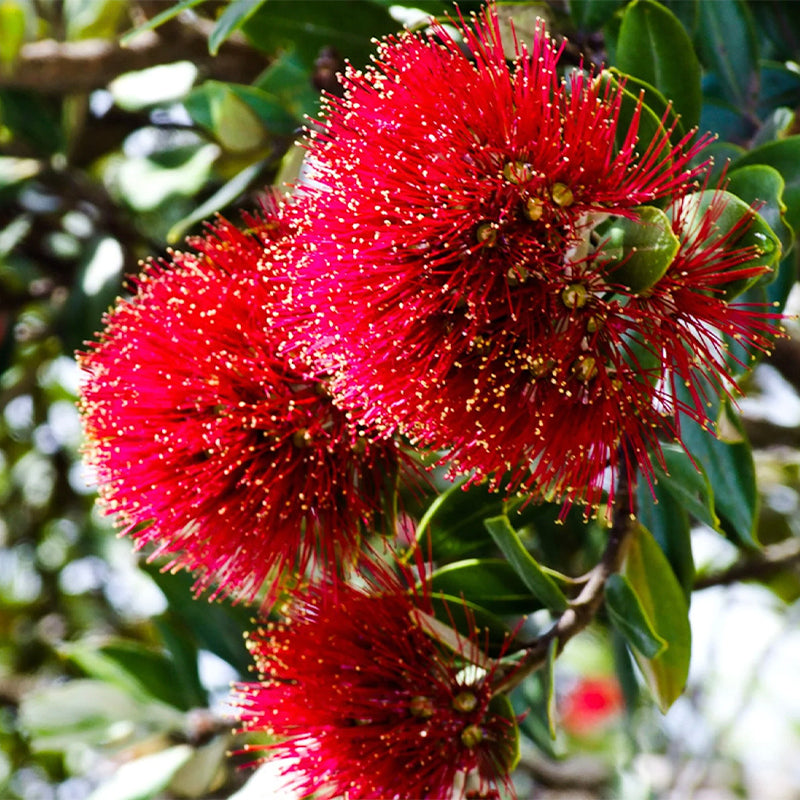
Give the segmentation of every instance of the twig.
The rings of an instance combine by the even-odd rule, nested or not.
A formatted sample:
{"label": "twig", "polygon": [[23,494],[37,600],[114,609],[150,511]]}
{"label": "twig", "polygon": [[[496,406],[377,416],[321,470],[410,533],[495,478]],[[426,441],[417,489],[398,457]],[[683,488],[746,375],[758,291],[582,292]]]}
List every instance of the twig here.
{"label": "twig", "polygon": [[754,554],[718,572],[699,576],[694,583],[694,590],[700,590],[716,586],[724,586],[746,580],[767,578],[780,572],[789,566],[800,564],[800,539],[794,538],[766,547],[763,551]]}
{"label": "twig", "polygon": [[506,692],[518,684],[526,677],[546,664],[551,643],[556,640],[556,653],[560,654],[567,642],[587,627],[597,614],[603,601],[605,583],[609,576],[619,571],[623,563],[627,543],[635,527],[635,496],[636,476],[632,454],[622,445],[619,471],[612,513],[612,522],[606,547],[600,561],[588,574],[588,579],[578,595],[561,615],[551,629],[537,638],[526,649],[522,660],[506,671],[499,674],[494,688],[496,693]]}

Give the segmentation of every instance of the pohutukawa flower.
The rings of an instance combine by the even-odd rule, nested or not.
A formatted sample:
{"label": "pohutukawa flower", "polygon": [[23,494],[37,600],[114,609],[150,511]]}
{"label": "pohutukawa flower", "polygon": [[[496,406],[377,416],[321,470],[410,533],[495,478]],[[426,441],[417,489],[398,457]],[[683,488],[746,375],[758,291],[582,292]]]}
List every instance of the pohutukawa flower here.
{"label": "pohutukawa flower", "polygon": [[[735,279],[727,241],[712,252],[678,235],[662,209],[698,188],[697,157],[708,140],[690,133],[675,145],[666,129],[652,141],[638,141],[640,105],[624,130],[620,120],[623,97],[617,85],[577,71],[564,80],[556,73],[560,50],[540,25],[531,43],[509,60],[491,7],[469,25],[459,24],[465,48],[439,25],[428,35],[409,33],[381,42],[375,64],[362,73],[350,68],[343,77],[344,97],[330,100],[320,130],[309,136],[310,201],[300,236],[308,255],[291,292],[290,318],[312,317],[307,344],[343,368],[334,388],[342,404],[367,407],[371,424],[400,427],[417,442],[445,451],[456,470],[510,480],[509,486],[595,503],[601,497],[605,468],[650,467],[651,452],[658,452],[659,431],[677,432],[667,413],[674,409],[673,380],[698,385],[705,370],[725,384],[724,365],[696,333],[696,323],[737,330],[761,346],[763,331],[756,314],[742,315],[720,301],[720,286]],[[635,268],[635,244],[615,257],[614,219],[652,231],[672,260],[664,261],[670,292],[652,289],[657,277],[642,281]],[[677,286],[688,286],[694,302],[679,312],[667,302]],[[617,454],[625,438],[637,464],[619,464]],[[703,419],[705,412],[700,398],[678,410]],[[752,259],[756,248],[740,246],[733,265]]]}
{"label": "pohutukawa flower", "polygon": [[263,627],[252,634],[248,642],[262,680],[236,686],[234,702],[244,730],[265,733],[277,740],[248,748],[276,761],[294,791],[326,800],[333,798],[403,800],[455,800],[471,789],[471,796],[494,797],[502,784],[511,789],[508,774],[517,760],[516,722],[504,695],[493,696],[492,680],[497,662],[485,657],[477,633],[468,639],[450,630],[452,649],[435,638],[440,629],[431,622],[429,601],[405,590],[398,580],[383,577],[366,592],[347,585],[334,594],[316,587],[293,602],[289,621]]}
{"label": "pohutukawa flower", "polygon": [[173,264],[150,263],[132,283],[133,297],[119,300],[105,318],[102,334],[78,357],[85,374],[80,402],[86,437],[86,461],[95,471],[102,502],[139,546],[152,545],[152,556],[168,555],[171,566],[198,572],[197,591],[217,585],[216,591],[252,600],[267,581],[266,603],[273,600],[285,569],[302,573],[314,564],[326,569],[350,564],[357,556],[363,528],[377,523],[383,489],[397,472],[399,457],[394,441],[375,436],[333,405],[327,390],[325,375],[289,366],[277,353],[283,334],[264,322],[273,299],[269,283],[275,262],[288,253],[292,234],[277,211],[262,219],[249,216],[247,232],[223,221],[206,236],[193,240],[196,253],[173,253]]}

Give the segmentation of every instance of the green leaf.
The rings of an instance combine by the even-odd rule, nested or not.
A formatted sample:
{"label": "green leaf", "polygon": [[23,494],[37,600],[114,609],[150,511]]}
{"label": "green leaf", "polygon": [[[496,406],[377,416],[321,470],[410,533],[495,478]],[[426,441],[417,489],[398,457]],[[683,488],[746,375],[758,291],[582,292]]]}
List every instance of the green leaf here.
{"label": "green leaf", "polygon": [[739,441],[722,441],[693,421],[682,422],[681,433],[684,444],[693,458],[701,464],[708,478],[714,493],[716,512],[726,521],[726,527],[738,542],[751,547],[760,547],[755,535],[758,497],[755,467],[751,449],[744,437],[741,421],[724,407],[722,413],[727,415],[727,422],[737,434]]}
{"label": "green leaf", "polygon": [[637,77],[623,73],[612,67],[607,70],[619,83],[624,85],[627,92],[637,98],[643,94],[644,104],[655,116],[659,120],[662,127],[668,129],[674,125],[674,129],[670,138],[673,144],[677,145],[687,131],[683,121],[661,91]]}
{"label": "green leaf", "polygon": [[637,490],[638,515],[642,525],[650,531],[669,561],[675,575],[682,587],[688,603],[694,584],[695,570],[692,546],[690,517],[683,505],[665,487],[666,481],[660,480],[653,488],[655,497],[645,481],[640,481]]}
{"label": "green leaf", "polygon": [[700,81],[700,66],[690,39],[680,22],[668,9],[653,0],[634,0],[624,9],[616,53],[616,63],[620,70],[631,74],[651,84],[663,93],[668,100],[672,100],[677,111],[682,117],[687,128],[694,127],[699,121],[702,102],[702,93]]}
{"label": "green leaf", "polygon": [[[618,148],[622,147],[640,104],[639,96],[625,87],[621,83],[626,76],[615,73],[610,70],[603,70],[597,78],[603,87],[609,82],[612,86],[612,91],[620,94],[621,102],[616,133],[616,144]],[[639,141],[644,148],[652,142],[659,141],[667,136],[667,132],[660,116],[642,101],[637,133]],[[670,157],[667,153],[665,160]]]}
{"label": "green leaf", "polygon": [[283,53],[271,63],[269,67],[253,82],[256,87],[272,95],[300,121],[307,115],[315,116],[319,109],[320,91],[313,86],[311,70],[294,52],[290,51]]}
{"label": "green leaf", "polygon": [[666,712],[683,691],[688,675],[691,650],[691,631],[688,616],[688,607],[684,594],[666,557],[651,534],[642,525],[637,525],[636,530],[628,545],[621,573],[630,585],[637,598],[646,618],[651,621],[654,633],[666,642],[666,648],[653,658],[647,658],[636,648],[632,652],[654,697],[662,711]]}
{"label": "green leaf", "polygon": [[113,39],[126,11],[125,4],[114,0],[65,0],[63,7],[67,40],[98,39]]}
{"label": "green leaf", "polygon": [[779,172],[773,167],[761,163],[748,166],[735,165],[729,176],[727,191],[736,195],[749,205],[758,206],[758,213],[780,240],[782,255],[788,253],[794,243],[794,232],[785,220],[786,206],[783,200],[785,181]]}
{"label": "green leaf", "polygon": [[[746,262],[746,266],[758,266],[773,271],[780,261],[782,251],[780,240],[760,214],[754,211],[749,204],[730,192],[718,190],[704,190],[687,196],[681,200],[682,216],[687,222],[682,234],[689,240],[699,235],[708,209],[724,200],[724,205],[714,221],[713,227],[720,239],[724,239],[724,247],[729,250],[744,248],[753,248],[753,256]],[[727,300],[731,300],[761,278],[761,274],[750,277],[736,279],[725,284],[724,293]]]}
{"label": "green leaf", "polygon": [[235,606],[225,601],[211,602],[193,597],[192,588],[195,580],[186,572],[164,573],[154,563],[147,563],[141,566],[158,586],[168,599],[169,607],[163,616],[168,622],[195,640],[200,648],[210,651],[238,670],[242,676],[247,674],[251,664],[251,659],[244,642],[243,633],[251,627],[252,610],[243,605]]}
{"label": "green leaf", "polygon": [[497,545],[529,590],[548,608],[556,612],[564,612],[568,607],[568,601],[556,583],[541,567],[525,548],[506,515],[483,520],[484,524]]}
{"label": "green leaf", "polygon": [[480,642],[486,642],[489,647],[488,656],[499,656],[501,652],[507,652],[516,648],[509,645],[512,635],[510,627],[498,616],[491,611],[460,597],[440,592],[433,592],[430,597],[436,620],[440,625],[453,628],[463,637],[470,638],[477,634]]}
{"label": "green leaf", "polygon": [[223,11],[209,37],[209,52],[213,55],[217,55],[220,46],[252,16],[266,0],[233,0]]}
{"label": "green leaf", "polygon": [[733,164],[732,172],[747,166],[759,164],[773,167],[782,177],[784,181],[782,200],[786,207],[785,219],[793,231],[800,231],[800,136],[792,136],[781,140],[765,144],[746,153]]}
{"label": "green leaf", "polygon": [[622,635],[630,646],[647,659],[654,659],[667,648],[667,642],[657,634],[631,583],[623,574],[613,574],[606,580],[604,600],[607,612],[612,623]]}
{"label": "green leaf", "polygon": [[128,158],[123,161],[115,176],[116,190],[130,207],[139,212],[153,211],[175,197],[190,196],[198,192],[208,181],[212,166],[219,154],[219,146],[210,143],[199,146],[193,146],[155,154],[145,158]]}
{"label": "green leaf", "polygon": [[520,730],[545,754],[555,759],[564,756],[552,735],[548,712],[548,704],[552,695],[551,686],[543,670],[538,670],[523,681],[511,694],[510,698],[518,717]]}
{"label": "green leaf", "polygon": [[510,701],[507,695],[498,694],[492,697],[488,706],[489,713],[504,719],[508,724],[503,726],[500,740],[493,743],[492,754],[497,760],[498,765],[504,773],[509,774],[517,767],[520,757],[519,729],[517,723],[517,719]]}
{"label": "green leaf", "polygon": [[297,130],[298,122],[292,114],[284,108],[277,98],[257,88],[212,80],[207,80],[189,94],[184,103],[188,112],[195,121],[213,134],[224,148],[235,153],[252,151],[265,145],[269,134],[281,136],[290,136]]}
{"label": "green leaf", "polygon": [[206,0],[180,0],[170,6],[141,25],[131,30],[121,37],[120,42],[121,46],[127,46],[136,36],[148,30],[153,30],[168,21],[174,18],[184,11],[199,5]]}
{"label": "green leaf", "polygon": [[153,754],[143,756],[132,761],[122,764],[108,781],[101,785],[90,794],[87,800],[152,800],[166,788],[175,774],[191,759],[194,750],[189,745],[181,744]]}
{"label": "green leaf", "polygon": [[144,703],[156,700],[188,711],[196,702],[197,698],[187,694],[182,679],[170,658],[163,653],[144,646],[132,640],[116,639],[101,643],[91,640],[63,644],[59,649],[90,676],[118,686]]}
{"label": "green leaf", "polygon": [[657,478],[660,484],[685,510],[699,521],[717,529],[719,520],[714,511],[714,497],[711,485],[701,465],[695,465],[682,447],[675,445],[664,445],[662,449],[667,471],[662,470],[657,464],[655,468]]}
{"label": "green leaf", "polygon": [[34,751],[66,751],[73,746],[106,744],[113,740],[113,729],[121,721],[137,726],[142,733],[170,730],[180,730],[183,724],[183,715],[175,709],[159,703],[142,703],[117,686],[99,680],[78,679],[30,691],[23,696],[20,706],[18,721],[20,728],[31,740]]}
{"label": "green leaf", "polygon": [[631,292],[640,293],[655,285],[667,271],[680,247],[680,241],[674,233],[669,218],[662,210],[650,206],[644,206],[634,210],[636,218],[616,217],[598,226],[597,233],[603,241],[600,258],[610,282],[626,287]]}
{"label": "green leaf", "polygon": [[271,54],[292,49],[308,67],[313,67],[315,60],[323,48],[334,48],[341,57],[350,59],[358,66],[365,66],[374,50],[371,38],[397,32],[399,25],[385,7],[372,3],[365,3],[358,0],[329,0],[323,3],[316,0],[293,0],[289,2],[277,2],[273,1],[262,4],[241,29],[256,47]]}
{"label": "green leaf", "polygon": [[615,13],[625,0],[571,0],[568,7],[575,26],[581,31],[595,31],[602,27]]}
{"label": "green leaf", "polygon": [[173,244],[180,240],[193,224],[207,219],[224,207],[233,203],[254,183],[265,167],[265,162],[259,161],[246,167],[228,181],[210,197],[188,215],[176,223],[169,231],[167,235],[167,242]]}
{"label": "green leaf", "polygon": [[487,536],[482,520],[502,514],[505,510],[505,502],[500,494],[490,491],[487,484],[473,485],[465,490],[464,480],[441,493],[430,505],[418,524],[416,536],[418,540],[430,532],[433,558],[439,561],[451,561],[488,552],[491,548],[491,539]]}
{"label": "green leaf", "polygon": [[714,2],[700,2],[700,21],[697,40],[701,55],[705,63],[715,72],[725,96],[741,113],[755,110],[759,93],[759,47],[750,10],[744,0],[714,0]]}
{"label": "green leaf", "polygon": [[5,71],[13,64],[24,42],[26,21],[24,11],[20,4],[14,0],[1,0],[0,5],[0,70]]}
{"label": "green leaf", "polygon": [[434,571],[430,577],[431,586],[434,591],[456,596],[463,595],[466,600],[489,609],[498,614],[525,614],[541,608],[541,604],[507,561],[500,559],[469,559],[449,564]]}
{"label": "green leaf", "polygon": [[769,112],[783,108],[785,110],[793,109],[800,105],[800,75],[796,70],[780,62],[762,61],[760,67],[760,76],[761,92],[759,98],[758,113],[761,118],[765,117]]}

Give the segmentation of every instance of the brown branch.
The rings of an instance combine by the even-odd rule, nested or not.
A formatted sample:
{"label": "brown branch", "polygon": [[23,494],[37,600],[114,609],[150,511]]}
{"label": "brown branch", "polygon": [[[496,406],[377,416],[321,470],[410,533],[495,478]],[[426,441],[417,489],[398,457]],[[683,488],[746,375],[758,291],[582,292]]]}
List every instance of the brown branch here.
{"label": "brown branch", "polygon": [[699,576],[694,583],[694,590],[700,590],[716,586],[724,586],[743,581],[769,578],[792,566],[800,565],[800,539],[793,538],[767,547],[762,551],[747,557],[718,572]]}
{"label": "brown branch", "polygon": [[622,446],[622,460],[614,500],[612,523],[604,552],[598,564],[589,572],[587,580],[577,597],[569,603],[567,610],[562,613],[553,627],[528,646],[522,660],[505,673],[499,673],[494,692],[505,692],[517,685],[528,675],[546,665],[551,645],[555,642],[556,651],[559,655],[568,641],[587,627],[597,614],[602,604],[606,580],[621,569],[625,555],[627,543],[636,527],[635,508],[635,477],[633,456]]}
{"label": "brown branch", "polygon": [[133,38],[127,47],[123,47],[116,41],[101,39],[65,42],[49,39],[26,43],[11,71],[0,71],[0,88],[22,89],[51,94],[82,93],[105,87],[115,78],[124,73],[183,60],[192,61],[203,73],[221,80],[249,82],[268,65],[268,58],[243,41],[231,39],[222,46],[215,57],[208,52],[208,36],[211,25],[203,19],[192,23],[169,27],[169,37],[157,31],[145,31]]}

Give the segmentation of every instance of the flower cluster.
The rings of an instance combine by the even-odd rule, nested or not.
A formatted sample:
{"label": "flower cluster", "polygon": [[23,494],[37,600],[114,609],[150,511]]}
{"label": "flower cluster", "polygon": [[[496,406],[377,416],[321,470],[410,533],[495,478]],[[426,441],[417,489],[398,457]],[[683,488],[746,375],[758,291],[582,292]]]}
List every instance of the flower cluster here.
{"label": "flower cluster", "polygon": [[[313,180],[300,237],[306,252],[300,274],[292,280],[290,317],[314,319],[305,345],[343,367],[334,382],[339,403],[366,408],[370,424],[399,427],[416,442],[441,452],[454,469],[542,495],[598,504],[608,468],[617,469],[621,442],[626,439],[636,461],[623,467],[650,472],[651,453],[659,454],[659,435],[680,436],[674,410],[705,420],[697,388],[709,372],[715,384],[726,384],[722,333],[737,332],[749,344],[764,347],[763,317],[723,301],[725,286],[761,268],[737,267],[755,256],[754,247],[733,248],[734,238],[707,223],[703,236],[689,235],[680,199],[697,189],[698,157],[707,140],[688,134],[674,146],[666,129],[652,142],[637,139],[641,105],[635,108],[628,130],[620,130],[624,94],[612,83],[578,71],[565,80],[556,72],[560,50],[540,26],[529,48],[520,44],[509,60],[496,17],[491,10],[461,30],[466,48],[441,26],[427,36],[408,34],[382,41],[375,64],[364,72],[348,69],[342,99],[331,98],[321,130],[310,136],[308,160]],[[613,216],[659,229],[680,248],[660,282],[631,275],[630,255],[616,260],[604,227]],[[676,405],[674,385],[688,385],[698,402]],[[649,204],[670,208],[669,217]]]}
{"label": "flower cluster", "polygon": [[217,591],[252,600],[268,581],[265,603],[273,601],[286,572],[304,574],[311,566],[335,570],[356,560],[363,532],[377,527],[387,480],[399,469],[400,455],[394,440],[374,436],[331,403],[326,375],[288,363],[278,353],[285,334],[264,322],[273,297],[269,281],[291,239],[291,225],[277,212],[268,212],[265,218],[248,218],[249,232],[222,221],[204,237],[193,239],[194,253],[174,253],[171,264],[150,263],[134,283],[134,297],[120,300],[107,316],[101,338],[78,357],[85,374],[81,402],[86,434],[85,459],[95,471],[102,501],[140,545],[152,545],[152,556],[169,555],[169,567],[184,567],[198,573],[198,591],[216,585]]}
{"label": "flower cluster", "polygon": [[491,797],[504,782],[516,756],[515,723],[505,698],[493,696],[491,685],[496,662],[486,659],[476,633],[468,638],[453,634],[450,650],[432,636],[430,598],[408,591],[395,576],[381,575],[366,592],[346,585],[335,593],[316,587],[295,601],[288,622],[271,625],[252,633],[248,642],[262,680],[238,685],[236,701],[245,730],[264,731],[278,740],[251,748],[265,752],[284,768],[291,787],[302,797],[312,794],[322,800],[343,796],[354,800],[424,798],[443,800],[454,795],[454,787],[472,785],[480,797]]}
{"label": "flower cluster", "polygon": [[[372,67],[342,75],[343,97],[328,99],[324,118],[308,138],[304,179],[289,200],[246,218],[243,230],[221,220],[166,262],[150,262],[104,320],[104,331],[79,357],[85,376],[81,399],[88,462],[95,472],[102,501],[140,546],[197,575],[196,589],[269,605],[283,595],[286,617],[253,633],[248,641],[262,679],[239,685],[236,703],[245,729],[269,733],[269,743],[253,749],[276,760],[292,788],[319,799],[497,797],[514,763],[516,726],[495,661],[475,632],[463,636],[436,619],[427,585],[415,589],[374,557],[366,535],[383,529],[394,534],[397,481],[410,471],[399,438],[441,455],[452,471],[532,496],[596,507],[613,499],[614,478],[641,472],[651,478],[664,438],[680,440],[682,417],[706,424],[707,394],[732,391],[730,340],[765,350],[774,320],[760,307],[730,301],[769,268],[750,232],[756,213],[749,208],[730,224],[726,192],[709,188],[701,159],[707,138],[677,134],[666,118],[652,142],[639,137],[643,109],[613,79],[581,71],[559,74],[560,48],[539,25],[531,43],[506,48],[492,7],[469,23],[384,39]],[[358,587],[342,579],[369,556]]]}

